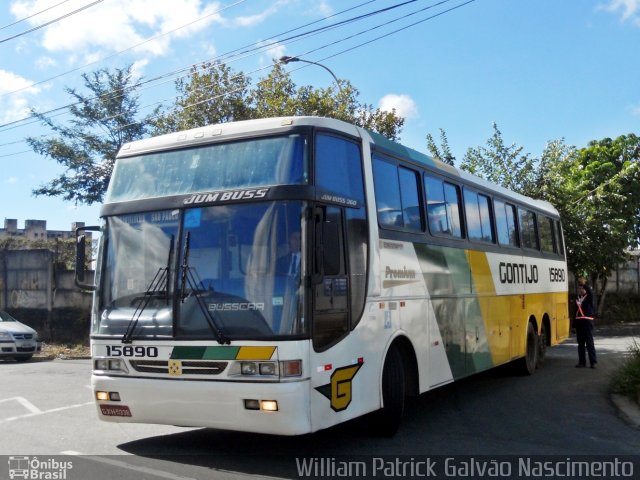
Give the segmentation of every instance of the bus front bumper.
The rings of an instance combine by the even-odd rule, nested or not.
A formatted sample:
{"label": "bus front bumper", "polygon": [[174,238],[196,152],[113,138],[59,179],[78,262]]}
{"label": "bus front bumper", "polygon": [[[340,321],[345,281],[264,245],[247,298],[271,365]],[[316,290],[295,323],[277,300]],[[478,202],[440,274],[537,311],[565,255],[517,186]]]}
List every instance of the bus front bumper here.
{"label": "bus front bumper", "polygon": [[[220,429],[284,435],[297,435],[311,432],[309,393],[309,380],[275,383],[227,381],[194,381],[145,378],[147,379],[92,375],[92,386],[94,392],[118,393],[119,401],[96,401],[98,417],[103,421],[160,424],[190,427],[204,427]],[[244,400],[277,401],[277,411],[248,409]]]}

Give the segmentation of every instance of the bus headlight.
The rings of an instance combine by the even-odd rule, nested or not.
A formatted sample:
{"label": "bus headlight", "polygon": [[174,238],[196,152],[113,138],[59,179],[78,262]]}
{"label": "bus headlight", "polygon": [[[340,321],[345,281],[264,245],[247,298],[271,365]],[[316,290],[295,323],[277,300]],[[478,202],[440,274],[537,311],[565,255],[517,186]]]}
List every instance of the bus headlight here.
{"label": "bus headlight", "polygon": [[241,362],[241,374],[245,375],[278,376],[278,369],[277,362]]}
{"label": "bus headlight", "polygon": [[101,358],[97,359],[94,359],[94,371],[108,372],[129,373],[125,363],[123,359]]}
{"label": "bus headlight", "polygon": [[258,372],[258,367],[257,363],[253,362],[241,362],[241,371],[242,375],[256,375]]}
{"label": "bus headlight", "polygon": [[261,362],[259,365],[259,369],[260,375],[277,375],[277,371],[276,364],[275,362]]}

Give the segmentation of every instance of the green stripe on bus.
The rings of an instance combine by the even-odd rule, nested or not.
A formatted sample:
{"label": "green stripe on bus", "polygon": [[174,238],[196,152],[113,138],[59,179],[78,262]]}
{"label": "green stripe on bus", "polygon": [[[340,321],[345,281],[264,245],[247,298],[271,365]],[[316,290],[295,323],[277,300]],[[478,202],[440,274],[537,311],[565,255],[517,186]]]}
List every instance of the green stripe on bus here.
{"label": "green stripe on bus", "polygon": [[235,359],[241,347],[230,347],[224,346],[218,347],[214,346],[210,347],[204,346],[176,346],[173,350],[170,359],[191,360],[231,360]]}

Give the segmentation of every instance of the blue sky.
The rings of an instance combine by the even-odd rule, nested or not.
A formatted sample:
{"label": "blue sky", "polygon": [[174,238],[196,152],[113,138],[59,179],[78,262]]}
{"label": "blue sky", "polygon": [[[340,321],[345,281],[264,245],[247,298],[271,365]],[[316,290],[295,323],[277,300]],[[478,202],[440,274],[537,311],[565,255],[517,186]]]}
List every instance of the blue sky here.
{"label": "blue sky", "polygon": [[[640,131],[640,65],[636,56],[640,43],[640,0],[476,0],[464,6],[465,0],[418,0],[382,14],[294,42],[285,42],[285,31],[318,21],[294,34],[402,3],[388,0],[276,0],[65,0],[6,0],[0,3],[0,126],[0,183],[0,219],[17,217],[21,229],[25,219],[45,219],[51,229],[68,229],[72,221],[98,222],[99,206],[79,206],[53,198],[35,197],[30,192],[63,171],[56,163],[33,153],[23,141],[25,137],[50,133],[39,124],[24,121],[31,106],[42,112],[72,103],[64,87],[81,88],[80,73],[134,64],[135,73],[146,78],[164,75],[203,61],[213,59],[242,47],[272,45],[227,63],[257,80],[267,74],[273,57],[289,55],[324,63],[340,78],[347,79],[361,92],[360,100],[384,108],[396,107],[406,118],[401,143],[426,152],[425,135],[445,128],[455,157],[461,160],[467,148],[485,144],[496,121],[506,142],[524,146],[524,151],[538,157],[549,140],[564,138],[568,144],[583,147],[591,140]],[[160,103],[168,106],[174,94],[175,74],[140,91],[143,114]],[[292,79],[300,85],[329,86],[333,78],[320,67],[291,64]],[[55,120],[63,122],[71,117],[63,115]],[[335,15],[353,6],[351,12]],[[79,9],[78,13],[55,20]]]}

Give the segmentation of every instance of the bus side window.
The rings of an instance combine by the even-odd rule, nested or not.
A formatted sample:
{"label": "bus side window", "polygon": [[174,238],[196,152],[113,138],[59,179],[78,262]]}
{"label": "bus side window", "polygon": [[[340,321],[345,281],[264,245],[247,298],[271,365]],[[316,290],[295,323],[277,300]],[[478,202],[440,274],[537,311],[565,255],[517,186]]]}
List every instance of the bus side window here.
{"label": "bus side window", "polygon": [[557,253],[557,249],[555,240],[554,235],[554,227],[552,219],[543,215],[538,215],[538,226],[540,241],[541,251],[549,253]]}
{"label": "bus side window", "polygon": [[557,247],[557,253],[563,257],[565,256],[563,237],[561,222],[559,221],[554,221],[556,235],[555,235]]}
{"label": "bus side window", "polygon": [[495,199],[494,205],[495,217],[499,243],[504,246],[519,247],[518,234],[515,223],[515,206]]}
{"label": "bus side window", "polygon": [[518,210],[520,227],[520,235],[523,247],[538,250],[539,248],[535,217],[535,213],[531,211],[519,208]]}
{"label": "bus side window", "polygon": [[468,236],[470,240],[480,241],[494,243],[495,239],[493,231],[490,203],[490,199],[485,195],[481,194],[465,189],[464,194]]}
{"label": "bus side window", "polygon": [[395,164],[374,156],[373,161],[373,172],[378,221],[381,226],[390,227],[403,227],[402,209],[397,169]]}
{"label": "bus side window", "polygon": [[426,193],[427,205],[428,224],[432,234],[452,236],[458,238],[463,238],[462,234],[460,200],[460,192],[459,187],[425,174],[424,181]]}
{"label": "bus side window", "polygon": [[317,134],[316,139],[316,151],[315,184],[322,189],[340,194],[349,199],[358,201],[360,205],[364,205],[364,192],[361,156],[359,145],[346,139],[326,134]]}
{"label": "bus side window", "polygon": [[399,173],[401,200],[404,224],[405,228],[409,230],[419,231],[423,231],[423,224],[418,187],[419,183],[418,177],[416,172],[412,170],[403,167],[399,167]]}

